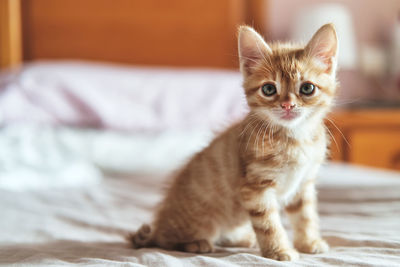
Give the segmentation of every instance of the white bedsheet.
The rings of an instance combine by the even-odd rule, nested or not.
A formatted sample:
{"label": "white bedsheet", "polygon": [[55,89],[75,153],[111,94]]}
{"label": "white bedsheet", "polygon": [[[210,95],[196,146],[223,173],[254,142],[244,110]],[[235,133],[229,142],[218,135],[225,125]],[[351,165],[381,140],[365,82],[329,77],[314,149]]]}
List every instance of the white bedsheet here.
{"label": "white bedsheet", "polygon": [[[215,253],[201,255],[151,248],[132,250],[122,237],[127,233],[134,230],[144,222],[149,222],[156,204],[160,199],[165,177],[161,176],[134,176],[118,177],[114,175],[106,175],[102,182],[83,188],[65,188],[19,192],[0,190],[0,208],[1,212],[0,227],[0,265],[5,266],[58,266],[71,264],[97,266],[293,266],[292,263],[278,262],[261,257],[256,249],[234,248],[218,248]],[[328,253],[316,255],[302,254],[300,260],[295,263],[301,266],[319,266],[326,265],[349,266],[400,266],[400,173],[383,171],[342,165],[328,165],[321,169],[319,190],[322,233],[332,247]]]}

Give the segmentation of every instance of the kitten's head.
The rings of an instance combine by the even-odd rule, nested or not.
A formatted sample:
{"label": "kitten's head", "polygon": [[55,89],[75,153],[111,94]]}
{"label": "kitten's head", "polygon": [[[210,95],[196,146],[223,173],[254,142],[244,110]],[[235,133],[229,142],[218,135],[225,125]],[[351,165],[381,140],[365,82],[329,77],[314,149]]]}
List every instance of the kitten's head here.
{"label": "kitten's head", "polygon": [[250,27],[245,26],[239,27],[239,50],[240,68],[244,78],[244,87],[248,104],[252,112],[273,123],[288,128],[294,128],[305,121],[310,121],[316,118],[322,118],[330,108],[337,87],[336,74],[338,43],[335,29],[332,24],[326,24],[317,31],[307,45],[303,46],[276,43],[268,45],[259,34]]}

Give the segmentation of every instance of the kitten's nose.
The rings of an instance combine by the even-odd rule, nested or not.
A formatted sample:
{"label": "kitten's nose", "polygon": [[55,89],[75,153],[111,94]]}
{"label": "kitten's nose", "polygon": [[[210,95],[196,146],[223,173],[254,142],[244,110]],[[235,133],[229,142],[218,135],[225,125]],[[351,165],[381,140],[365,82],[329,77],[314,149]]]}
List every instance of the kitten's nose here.
{"label": "kitten's nose", "polygon": [[281,107],[286,110],[290,110],[294,108],[296,105],[296,104],[291,101],[286,101],[282,103],[281,102]]}

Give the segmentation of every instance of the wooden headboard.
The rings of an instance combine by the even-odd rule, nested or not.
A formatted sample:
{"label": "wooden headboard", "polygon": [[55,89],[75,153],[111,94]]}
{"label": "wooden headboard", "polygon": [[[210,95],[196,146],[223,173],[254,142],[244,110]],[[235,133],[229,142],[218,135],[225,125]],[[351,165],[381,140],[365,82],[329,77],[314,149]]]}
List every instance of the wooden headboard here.
{"label": "wooden headboard", "polygon": [[18,64],[24,61],[43,59],[84,59],[144,65],[193,66],[233,68],[237,68],[236,34],[237,26],[244,23],[252,25],[260,31],[265,32],[267,0],[219,0],[213,1],[197,0],[24,0],[0,0],[0,35],[2,40],[0,44],[0,68]]}

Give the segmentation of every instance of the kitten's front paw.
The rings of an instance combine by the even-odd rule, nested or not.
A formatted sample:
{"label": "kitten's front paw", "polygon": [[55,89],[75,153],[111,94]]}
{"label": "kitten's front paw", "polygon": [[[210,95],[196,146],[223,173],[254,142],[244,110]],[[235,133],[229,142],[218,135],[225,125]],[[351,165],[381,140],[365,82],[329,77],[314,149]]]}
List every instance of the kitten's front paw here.
{"label": "kitten's front paw", "polygon": [[326,241],[320,238],[319,239],[311,240],[308,239],[300,241],[295,242],[295,246],[297,250],[301,252],[306,253],[314,254],[327,252],[329,250],[329,246]]}
{"label": "kitten's front paw", "polygon": [[270,252],[270,251],[261,253],[264,258],[265,257],[280,261],[291,261],[299,259],[299,254],[296,250],[291,248],[286,248],[288,249],[283,249],[276,251]]}

